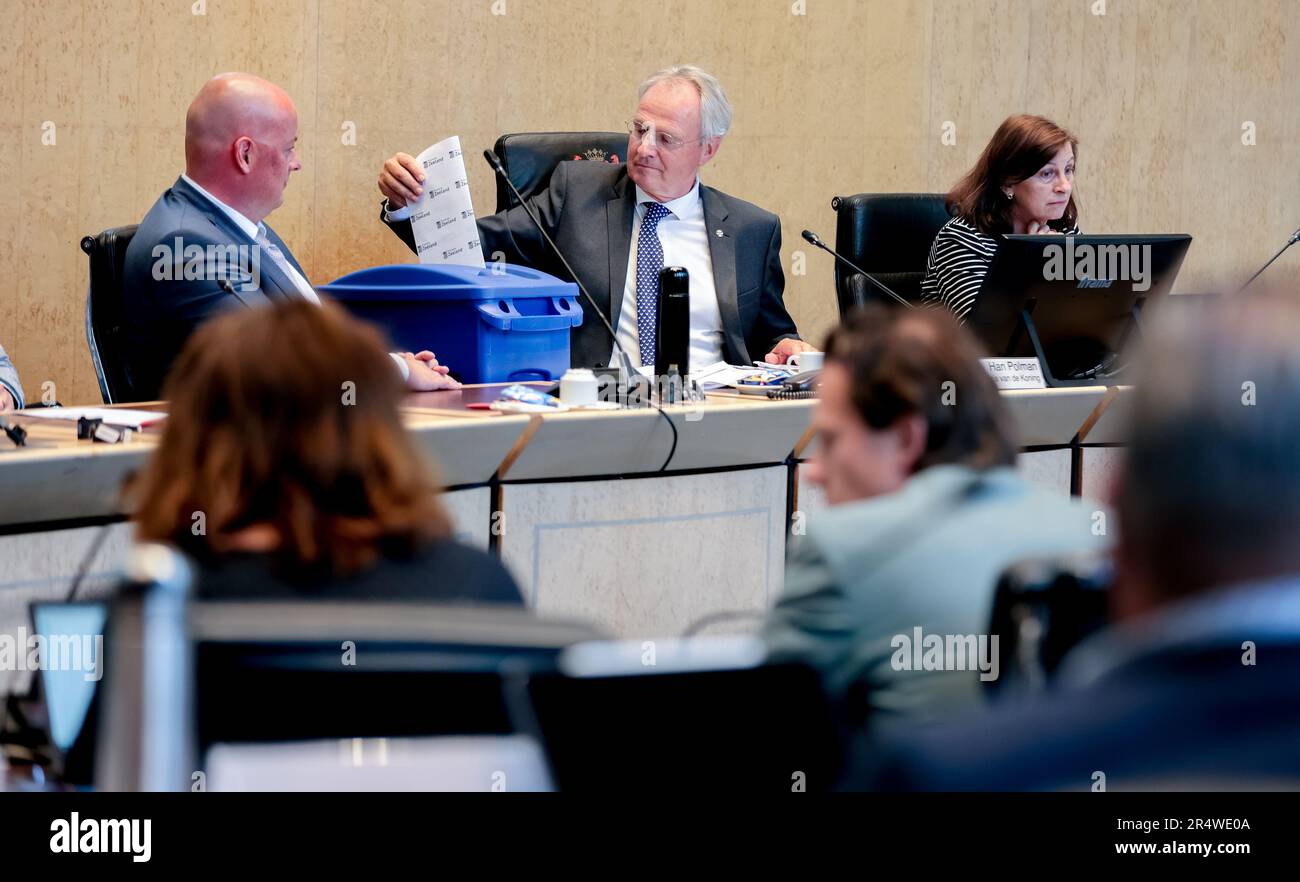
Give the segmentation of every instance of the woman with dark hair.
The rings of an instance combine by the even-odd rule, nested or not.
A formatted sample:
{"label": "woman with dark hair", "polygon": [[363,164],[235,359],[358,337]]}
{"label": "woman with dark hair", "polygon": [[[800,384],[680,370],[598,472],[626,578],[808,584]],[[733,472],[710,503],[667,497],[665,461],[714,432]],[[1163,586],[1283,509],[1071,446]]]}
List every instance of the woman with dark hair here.
{"label": "woman with dark hair", "polygon": [[940,229],[933,243],[921,289],[922,302],[945,305],[963,323],[972,309],[1002,234],[1078,234],[1076,205],[1073,194],[1077,141],[1074,135],[1044,117],[1022,114],[1011,116],[1001,124],[976,163],[947,196],[947,206],[954,217]]}
{"label": "woman with dark hair", "polygon": [[511,577],[494,557],[452,541],[449,517],[438,501],[436,483],[400,421],[399,408],[405,390],[378,333],[334,308],[301,301],[269,308],[234,312],[205,324],[190,338],[164,388],[171,410],[159,445],[132,491],[138,540],[169,542],[192,556],[199,565],[198,594],[210,598],[423,599],[521,604],[521,596]]}

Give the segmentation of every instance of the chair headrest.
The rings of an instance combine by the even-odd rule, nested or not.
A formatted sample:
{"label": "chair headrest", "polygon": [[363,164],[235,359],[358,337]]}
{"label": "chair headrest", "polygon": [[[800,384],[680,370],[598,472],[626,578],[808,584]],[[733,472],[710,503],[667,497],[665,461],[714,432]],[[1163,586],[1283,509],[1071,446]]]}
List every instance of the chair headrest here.
{"label": "chair headrest", "polygon": [[[603,161],[617,164],[626,160],[627,134],[608,132],[546,132],[505,134],[498,138],[494,148],[511,180],[526,199],[545,187],[557,165],[563,161]],[[497,212],[509,207],[514,203],[513,197],[505,183],[497,179]]]}

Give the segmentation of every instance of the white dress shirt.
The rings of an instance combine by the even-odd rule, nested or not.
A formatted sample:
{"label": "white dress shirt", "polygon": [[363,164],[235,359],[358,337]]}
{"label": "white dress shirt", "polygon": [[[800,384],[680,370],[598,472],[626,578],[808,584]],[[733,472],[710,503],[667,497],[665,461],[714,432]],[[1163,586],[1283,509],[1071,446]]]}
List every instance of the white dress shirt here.
{"label": "white dress shirt", "polygon": [[[265,234],[265,224],[255,223],[237,210],[223,202],[205,189],[186,174],[182,173],[181,178],[225,215],[256,244]],[[285,255],[283,268],[302,297],[315,304],[320,305],[319,297],[310,283],[293,265]],[[404,358],[395,353],[388,353],[398,367],[404,382],[409,378],[410,368]]]}
{"label": "white dress shirt", "polygon": [[[683,196],[662,204],[671,213],[661,219],[656,230],[662,247],[665,266],[682,266],[689,272],[690,318],[689,372],[695,372],[723,360],[723,331],[714,278],[708,236],[698,178],[691,190]],[[619,342],[635,365],[639,362],[640,343],[637,320],[636,275],[637,247],[641,224],[646,212],[647,203],[657,201],[638,186],[636,190],[637,205],[634,214],[622,304],[615,322]],[[611,347],[611,365],[616,365]]]}

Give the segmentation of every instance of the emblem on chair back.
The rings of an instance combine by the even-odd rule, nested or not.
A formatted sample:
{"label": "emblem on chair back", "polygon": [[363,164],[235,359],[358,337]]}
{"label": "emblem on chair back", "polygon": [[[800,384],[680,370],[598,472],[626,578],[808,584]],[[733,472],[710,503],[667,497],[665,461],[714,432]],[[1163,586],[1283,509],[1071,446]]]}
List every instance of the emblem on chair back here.
{"label": "emblem on chair back", "polygon": [[585,160],[590,161],[604,161],[613,164],[618,164],[620,161],[619,155],[610,153],[599,147],[592,147],[579,154],[572,155],[573,160],[581,161]]}

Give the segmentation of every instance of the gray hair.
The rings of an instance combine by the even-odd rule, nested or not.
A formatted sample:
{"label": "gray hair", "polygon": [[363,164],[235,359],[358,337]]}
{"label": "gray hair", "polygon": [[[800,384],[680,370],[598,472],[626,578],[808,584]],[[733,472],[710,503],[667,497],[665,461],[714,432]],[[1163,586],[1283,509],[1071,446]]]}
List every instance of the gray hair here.
{"label": "gray hair", "polygon": [[1133,395],[1126,470],[1117,500],[1124,542],[1141,560],[1166,596],[1300,572],[1300,423],[1300,306],[1295,291],[1265,291],[1209,304],[1172,299],[1157,306],[1149,323]]}
{"label": "gray hair", "polygon": [[701,121],[701,138],[706,139],[725,136],[730,129],[733,113],[731,105],[720,83],[713,75],[694,65],[675,65],[653,73],[641,83],[638,93],[638,99],[642,98],[650,88],[662,82],[672,81],[689,83],[696,89],[700,97]]}

